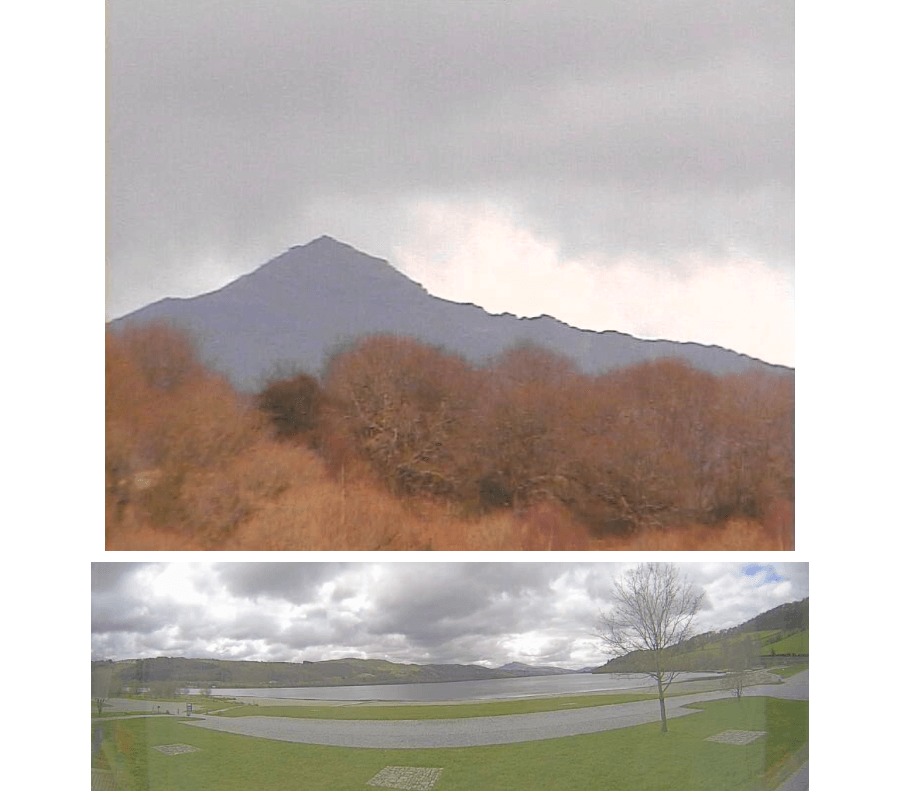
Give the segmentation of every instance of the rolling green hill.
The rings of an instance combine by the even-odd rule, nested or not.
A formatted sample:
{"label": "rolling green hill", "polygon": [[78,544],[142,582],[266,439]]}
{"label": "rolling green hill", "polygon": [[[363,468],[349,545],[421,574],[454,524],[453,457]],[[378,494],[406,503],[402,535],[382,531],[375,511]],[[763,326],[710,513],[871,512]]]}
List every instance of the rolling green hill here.
{"label": "rolling green hill", "polygon": [[808,655],[809,651],[809,634],[808,630],[804,630],[773,643],[771,647],[764,648],[764,655],[770,651],[774,655]]}
{"label": "rolling green hill", "polygon": [[159,657],[115,662],[92,662],[92,670],[112,665],[111,694],[118,694],[128,687],[133,691],[143,687],[165,692],[184,687],[247,688],[297,686],[321,687],[326,686],[455,681],[516,677],[516,672],[471,665],[441,664],[422,665],[394,663],[384,660],[351,658],[319,662],[263,662]]}
{"label": "rolling green hill", "polygon": [[[750,651],[756,664],[764,664],[774,658],[789,656],[808,656],[809,597],[801,601],[785,604],[765,612],[738,626],[727,630],[704,633],[693,637],[679,647],[672,649],[672,667],[681,671],[714,671],[728,668],[726,650],[735,643],[745,640],[750,642]],[[631,654],[613,659],[593,671],[599,673],[635,671],[634,660]]]}

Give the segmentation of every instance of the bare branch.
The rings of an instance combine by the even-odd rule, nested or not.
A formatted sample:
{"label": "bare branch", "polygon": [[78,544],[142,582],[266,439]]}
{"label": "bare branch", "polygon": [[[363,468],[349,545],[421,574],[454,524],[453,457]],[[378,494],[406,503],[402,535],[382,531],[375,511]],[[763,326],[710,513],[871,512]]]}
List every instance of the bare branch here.
{"label": "bare branch", "polygon": [[648,675],[656,682],[659,696],[663,733],[667,730],[664,699],[664,693],[679,671],[674,667],[673,658],[675,649],[691,635],[693,621],[703,600],[703,593],[681,576],[677,568],[671,564],[646,563],[630,571],[617,580],[613,594],[615,604],[612,611],[600,615],[599,636],[616,656],[629,656],[633,671]]}

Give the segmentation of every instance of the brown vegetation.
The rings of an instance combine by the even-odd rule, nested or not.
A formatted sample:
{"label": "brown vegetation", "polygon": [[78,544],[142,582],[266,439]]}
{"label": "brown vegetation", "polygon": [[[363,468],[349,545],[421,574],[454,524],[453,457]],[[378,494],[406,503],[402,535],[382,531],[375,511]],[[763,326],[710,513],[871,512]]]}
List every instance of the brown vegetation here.
{"label": "brown vegetation", "polygon": [[240,396],[220,377],[200,366],[185,336],[158,326],[107,335],[107,545],[109,549],[372,550],[792,549],[793,545],[793,381],[756,375],[719,379],[677,362],[661,361],[602,376],[582,376],[567,359],[529,344],[514,348],[493,363],[477,369],[459,358],[411,340],[385,336],[372,337],[333,357],[321,383],[306,374],[273,380],[257,397]]}

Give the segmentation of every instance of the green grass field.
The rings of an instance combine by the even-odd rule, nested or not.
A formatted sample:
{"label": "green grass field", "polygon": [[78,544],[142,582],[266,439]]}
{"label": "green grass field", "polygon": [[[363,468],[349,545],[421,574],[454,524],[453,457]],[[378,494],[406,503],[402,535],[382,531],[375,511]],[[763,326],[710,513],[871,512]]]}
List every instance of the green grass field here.
{"label": "green grass field", "polygon": [[274,716],[302,718],[369,720],[406,720],[447,719],[492,716],[573,709],[648,700],[655,695],[638,694],[598,695],[594,694],[540,698],[522,700],[438,705],[387,705],[383,706],[365,705],[339,706],[267,706],[243,705],[230,708],[217,716]]}
{"label": "green grass field", "polygon": [[786,678],[808,670],[808,664],[797,664],[792,666],[769,669],[769,672]]}
{"label": "green grass field", "polygon": [[762,649],[765,654],[772,651],[777,655],[793,653],[800,654],[809,654],[809,633],[807,629],[779,641]]}
{"label": "green grass field", "polygon": [[[697,703],[702,713],[670,720],[670,733],[661,735],[657,723],[614,731],[520,744],[424,750],[372,750],[285,743],[200,729],[171,718],[160,717],[92,723],[92,768],[114,769],[120,788],[162,790],[367,790],[366,782],[385,766],[439,767],[444,769],[435,790],[751,790],[774,788],[808,754],[808,702],[746,697],[741,701],[725,700]],[[761,740],[742,746],[705,742],[705,737],[730,729],[767,731]],[[197,752],[167,757],[151,747],[177,743],[197,747]]]}

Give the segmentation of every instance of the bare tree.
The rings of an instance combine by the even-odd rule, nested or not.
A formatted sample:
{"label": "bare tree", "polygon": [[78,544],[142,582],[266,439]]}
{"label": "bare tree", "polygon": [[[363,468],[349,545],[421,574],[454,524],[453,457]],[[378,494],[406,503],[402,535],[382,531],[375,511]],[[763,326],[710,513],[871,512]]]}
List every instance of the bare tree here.
{"label": "bare tree", "polygon": [[92,664],[91,675],[91,681],[92,697],[97,707],[98,715],[102,715],[103,708],[108,702],[113,668],[111,663],[102,663],[98,664]]}
{"label": "bare tree", "polygon": [[728,671],[729,671],[725,681],[726,686],[736,698],[740,702],[750,672],[757,655],[752,642],[747,636],[734,641],[727,641],[723,643],[723,653]]}
{"label": "bare tree", "polygon": [[657,686],[661,718],[661,732],[667,732],[665,693],[678,671],[674,666],[677,649],[691,634],[691,626],[703,599],[703,592],[698,590],[671,564],[645,563],[629,571],[616,581],[614,592],[614,607],[610,612],[601,614],[599,628],[600,637],[616,656],[628,655],[633,671],[645,674],[654,679]]}

